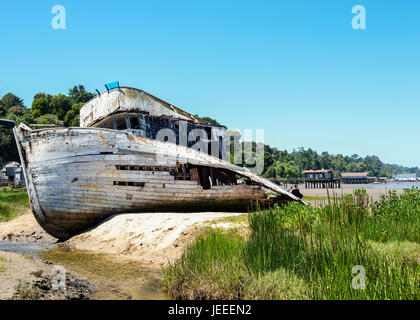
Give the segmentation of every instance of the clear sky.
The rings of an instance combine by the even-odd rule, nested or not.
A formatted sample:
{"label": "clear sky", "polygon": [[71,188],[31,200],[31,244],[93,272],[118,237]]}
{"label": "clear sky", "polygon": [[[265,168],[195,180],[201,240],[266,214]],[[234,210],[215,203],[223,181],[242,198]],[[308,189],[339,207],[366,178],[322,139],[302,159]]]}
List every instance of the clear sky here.
{"label": "clear sky", "polygon": [[[0,2],[0,96],[10,91],[24,98],[25,104],[30,107],[34,93],[42,91],[54,94],[64,93],[75,84],[83,84],[91,91],[104,89],[104,83],[119,80],[121,85],[143,89],[189,112],[212,117],[232,129],[265,129],[265,143],[285,150],[301,147],[341,154],[378,155],[383,162],[420,167],[420,1],[353,0],[235,1],[198,0],[144,1],[21,0]],[[359,4],[366,7],[366,30],[353,30],[352,25],[352,7]],[[66,10],[66,30],[54,30],[51,26],[53,5],[63,5]]]}

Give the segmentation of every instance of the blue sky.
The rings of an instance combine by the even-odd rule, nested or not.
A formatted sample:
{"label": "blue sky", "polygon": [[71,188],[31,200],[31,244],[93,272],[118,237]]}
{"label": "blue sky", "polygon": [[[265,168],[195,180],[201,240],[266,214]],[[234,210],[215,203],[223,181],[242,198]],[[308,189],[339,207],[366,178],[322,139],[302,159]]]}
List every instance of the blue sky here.
{"label": "blue sky", "polygon": [[[341,154],[378,155],[384,162],[412,166],[420,166],[420,11],[420,1],[353,0],[243,1],[153,1],[85,1],[79,0],[33,1],[1,1],[0,10],[1,47],[0,54],[0,96],[10,91],[24,98],[26,105],[31,106],[33,94],[42,91],[55,94],[64,93],[75,84],[84,84],[90,92],[97,88],[102,91],[104,83],[119,80],[121,85],[138,87],[190,112],[213,117],[232,129],[265,129],[265,143],[286,150],[301,147]],[[367,30],[352,30],[352,6],[365,5]],[[66,30],[54,30],[51,26],[53,5],[63,5],[66,9]]]}

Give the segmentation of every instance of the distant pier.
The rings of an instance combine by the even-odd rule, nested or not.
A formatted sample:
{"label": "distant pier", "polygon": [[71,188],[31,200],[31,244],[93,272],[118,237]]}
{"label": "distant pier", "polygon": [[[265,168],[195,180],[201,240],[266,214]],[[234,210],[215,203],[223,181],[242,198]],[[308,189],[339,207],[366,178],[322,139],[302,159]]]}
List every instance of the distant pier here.
{"label": "distant pier", "polygon": [[321,189],[330,188],[328,189],[336,188],[340,188],[341,184],[341,180],[333,177],[333,170],[328,170],[323,169],[321,170],[308,170],[301,172],[305,177],[304,181],[306,189]]}
{"label": "distant pier", "polygon": [[336,188],[340,188],[341,186],[341,181],[338,179],[326,179],[310,180],[306,180],[305,178],[305,188],[308,189],[321,189],[330,188],[328,189]]}

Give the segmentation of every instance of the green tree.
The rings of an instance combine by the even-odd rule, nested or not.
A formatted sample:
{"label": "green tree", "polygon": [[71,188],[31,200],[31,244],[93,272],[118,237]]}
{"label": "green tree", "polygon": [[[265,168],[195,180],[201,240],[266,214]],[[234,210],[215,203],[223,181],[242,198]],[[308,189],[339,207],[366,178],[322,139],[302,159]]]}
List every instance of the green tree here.
{"label": "green tree", "polygon": [[8,110],[5,104],[0,100],[0,117],[3,117],[7,115],[7,110]]}
{"label": "green tree", "polygon": [[16,125],[20,124],[18,123],[23,123],[29,126],[34,123],[35,123],[35,121],[33,117],[32,113],[27,113],[22,116],[18,117],[15,121]]}
{"label": "green tree", "polygon": [[68,90],[68,95],[71,99],[73,103],[85,103],[91,99],[96,95],[92,93],[87,91],[83,85],[78,85]]}
{"label": "green tree", "polygon": [[10,107],[7,112],[9,114],[11,113],[16,115],[17,116],[23,116],[25,114],[30,113],[30,110],[26,108],[21,107],[16,105],[17,106]]}
{"label": "green tree", "polygon": [[16,121],[18,117],[18,116],[12,113],[8,113],[6,119]]}
{"label": "green tree", "polygon": [[10,161],[19,161],[19,157],[14,137],[13,132],[12,130],[4,128],[5,127],[0,126],[0,164],[3,164]]}
{"label": "green tree", "polygon": [[68,90],[68,96],[62,94],[52,95],[41,92],[35,95],[32,104],[32,112],[33,118],[37,119],[44,115],[53,114],[67,126],[79,126],[79,116],[80,108],[89,100],[96,95],[87,91],[83,85],[78,85]]}
{"label": "green tree", "polygon": [[196,114],[195,113],[194,117],[198,118],[204,121],[205,121],[211,125],[220,126],[222,125],[216,120],[212,118],[208,117],[201,117]]}
{"label": "green tree", "polygon": [[80,125],[80,117],[78,113],[70,124],[71,127],[79,127]]}
{"label": "green tree", "polygon": [[53,96],[45,93],[36,93],[34,97],[32,104],[32,114],[34,118],[37,118],[41,116],[46,114],[50,114],[53,112],[53,108],[51,104],[52,97]]}
{"label": "green tree", "polygon": [[284,171],[284,175],[286,178],[290,178],[299,177],[301,175],[301,171],[300,170],[297,166],[289,165],[287,166],[286,166]]}
{"label": "green tree", "polygon": [[59,120],[56,114],[46,114],[42,116],[35,119],[35,122],[38,124],[53,124],[58,126],[62,126],[64,125],[64,121]]}
{"label": "green tree", "polygon": [[15,106],[19,106],[23,108],[25,107],[24,104],[23,99],[22,99],[15,95],[9,92],[10,93],[8,93],[2,97],[1,102],[5,105],[7,109],[12,107]]}
{"label": "green tree", "polygon": [[52,109],[52,113],[56,115],[60,120],[64,120],[65,116],[72,106],[72,99],[69,97],[62,94],[58,94],[58,95],[52,97],[51,102]]}
{"label": "green tree", "polygon": [[263,177],[268,178],[275,178],[276,176],[276,171],[274,167],[275,166],[269,166],[269,167],[265,169],[265,171],[262,175]]}
{"label": "green tree", "polygon": [[[81,107],[85,104],[83,103],[75,103],[74,105],[73,103],[71,110],[68,111],[64,119],[64,122],[66,126],[77,127],[79,126],[79,116]],[[74,124],[77,123],[76,125]]]}
{"label": "green tree", "polygon": [[71,123],[72,125],[74,119],[76,116],[76,114],[74,110],[72,109],[68,111],[64,119],[64,124],[67,126],[71,126]]}

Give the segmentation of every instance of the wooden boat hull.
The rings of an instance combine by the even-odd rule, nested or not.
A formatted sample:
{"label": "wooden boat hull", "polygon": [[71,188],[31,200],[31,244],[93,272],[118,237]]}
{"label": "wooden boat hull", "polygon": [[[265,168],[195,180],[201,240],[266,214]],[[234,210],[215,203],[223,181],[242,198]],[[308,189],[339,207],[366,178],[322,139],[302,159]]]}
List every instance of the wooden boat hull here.
{"label": "wooden boat hull", "polygon": [[[94,226],[113,214],[127,212],[221,211],[246,211],[249,206],[258,201],[266,201],[267,197],[264,188],[280,193],[279,201],[300,201],[296,197],[260,178],[252,175],[248,170],[231,164],[197,151],[169,143],[146,139],[129,132],[94,128],[62,128],[32,131],[26,127],[21,125],[14,130],[22,165],[25,172],[25,179],[33,213],[40,224],[48,233],[60,239],[66,239],[81,231]],[[206,189],[191,177],[183,179],[174,174],[179,166],[186,164],[193,166],[201,166],[210,167],[216,170],[227,170],[251,179],[256,184],[213,185]]]}

